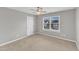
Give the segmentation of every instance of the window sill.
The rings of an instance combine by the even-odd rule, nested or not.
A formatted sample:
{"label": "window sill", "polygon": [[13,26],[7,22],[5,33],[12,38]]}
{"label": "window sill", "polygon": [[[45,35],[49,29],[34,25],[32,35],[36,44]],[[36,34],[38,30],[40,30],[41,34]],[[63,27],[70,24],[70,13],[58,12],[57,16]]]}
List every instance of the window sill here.
{"label": "window sill", "polygon": [[60,32],[60,30],[55,30],[47,29],[43,29],[43,31],[49,31],[56,32]]}

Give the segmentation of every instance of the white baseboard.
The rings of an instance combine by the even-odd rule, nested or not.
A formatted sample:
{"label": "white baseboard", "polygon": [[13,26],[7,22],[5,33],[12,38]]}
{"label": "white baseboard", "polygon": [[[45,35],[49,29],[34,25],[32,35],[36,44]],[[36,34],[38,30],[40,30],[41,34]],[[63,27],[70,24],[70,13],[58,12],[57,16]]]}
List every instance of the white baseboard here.
{"label": "white baseboard", "polygon": [[[6,42],[0,44],[0,46],[3,46],[11,43],[22,39],[28,37],[30,37],[26,35],[26,36],[21,37],[10,41]],[[34,35],[36,33],[31,34]],[[31,35],[30,34],[30,36],[31,36]]]}
{"label": "white baseboard", "polygon": [[79,40],[78,42],[77,40],[76,45],[79,51]]}
{"label": "white baseboard", "polygon": [[[0,44],[0,46],[3,46],[11,43],[22,39],[28,36],[24,36],[22,37],[21,37],[17,39],[11,41],[5,42]],[[60,39],[69,41],[74,42],[76,43],[77,42],[69,39],[68,39],[56,36],[48,35],[49,34],[37,33],[39,34],[46,35],[51,37],[55,37]]]}
{"label": "white baseboard", "polygon": [[22,39],[26,37],[27,36],[22,36],[24,37],[21,37],[17,39],[6,42],[0,44],[0,46],[3,46],[11,43]]}
{"label": "white baseboard", "polygon": [[65,38],[56,36],[54,36],[42,33],[37,33],[39,34],[46,35],[52,37],[58,38],[64,40],[74,42],[76,43],[76,41]]}

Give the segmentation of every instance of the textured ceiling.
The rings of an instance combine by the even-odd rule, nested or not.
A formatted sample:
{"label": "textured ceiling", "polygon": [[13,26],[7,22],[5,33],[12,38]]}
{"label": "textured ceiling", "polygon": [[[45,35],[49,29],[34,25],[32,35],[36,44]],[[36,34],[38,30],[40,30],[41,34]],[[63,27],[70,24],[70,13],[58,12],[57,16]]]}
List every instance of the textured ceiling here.
{"label": "textured ceiling", "polygon": [[[43,7],[43,10],[47,12],[43,13],[45,14],[53,12],[56,12],[65,10],[74,9],[74,7]],[[8,8],[13,9],[23,12],[30,14],[36,15],[36,11],[35,13],[36,7],[10,7]]]}

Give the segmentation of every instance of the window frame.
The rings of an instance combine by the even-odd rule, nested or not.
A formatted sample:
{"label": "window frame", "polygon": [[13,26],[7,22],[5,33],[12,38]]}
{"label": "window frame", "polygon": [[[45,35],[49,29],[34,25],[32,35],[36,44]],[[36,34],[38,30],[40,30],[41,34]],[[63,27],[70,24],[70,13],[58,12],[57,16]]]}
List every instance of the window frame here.
{"label": "window frame", "polygon": [[[60,16],[46,16],[44,17],[43,18],[43,23],[42,21],[43,25],[42,23],[43,26],[43,30],[48,31],[59,32],[60,32],[60,21]],[[58,28],[59,28],[58,30],[51,29],[51,18],[53,17],[59,17],[59,19],[57,20],[59,20],[58,24],[59,24]],[[49,18],[49,29],[45,29],[44,26],[44,22],[45,18]]]}

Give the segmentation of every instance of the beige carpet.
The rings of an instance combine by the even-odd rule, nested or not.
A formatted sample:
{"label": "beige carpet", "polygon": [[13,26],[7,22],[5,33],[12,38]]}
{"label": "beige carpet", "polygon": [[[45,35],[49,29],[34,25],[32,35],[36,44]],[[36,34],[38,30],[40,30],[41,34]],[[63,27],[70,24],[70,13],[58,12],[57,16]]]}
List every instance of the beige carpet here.
{"label": "beige carpet", "polygon": [[2,50],[5,51],[77,51],[76,44],[75,43],[63,40],[52,37],[47,36],[43,35],[38,35],[40,34],[36,35],[33,35],[27,38],[22,39],[18,41],[8,44],[4,46],[1,46],[0,48],[1,52]]}

